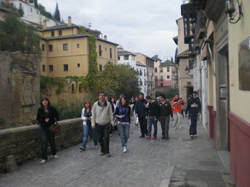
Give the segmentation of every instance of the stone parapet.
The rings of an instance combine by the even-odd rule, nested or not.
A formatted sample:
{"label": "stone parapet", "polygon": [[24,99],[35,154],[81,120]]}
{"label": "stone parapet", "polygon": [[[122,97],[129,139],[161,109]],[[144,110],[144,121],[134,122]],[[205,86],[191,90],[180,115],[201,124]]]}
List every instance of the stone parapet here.
{"label": "stone parapet", "polygon": [[[3,163],[5,157],[9,155],[14,155],[17,163],[17,165],[21,165],[31,160],[41,159],[41,142],[39,132],[39,126],[35,125],[27,126],[0,130],[0,172],[5,172],[5,167]],[[76,118],[74,119],[64,120],[58,122],[61,127],[61,132],[55,135],[56,147],[57,151],[59,151],[82,142],[83,132],[83,126],[81,118]],[[48,154],[51,154],[51,149],[48,143]]]}

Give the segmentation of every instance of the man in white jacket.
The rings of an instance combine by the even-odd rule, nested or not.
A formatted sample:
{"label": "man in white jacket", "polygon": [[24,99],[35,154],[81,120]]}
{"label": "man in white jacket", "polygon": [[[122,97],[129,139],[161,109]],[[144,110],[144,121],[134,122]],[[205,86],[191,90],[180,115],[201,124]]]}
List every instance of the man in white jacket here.
{"label": "man in white jacket", "polygon": [[95,102],[92,108],[92,118],[91,120],[92,124],[92,128],[96,128],[97,138],[101,148],[101,152],[100,154],[102,157],[105,153],[107,157],[110,157],[111,155],[109,151],[109,134],[111,126],[110,123],[114,126],[113,113],[112,108],[110,102],[105,101],[105,94],[104,92],[100,92],[99,95],[99,101]]}

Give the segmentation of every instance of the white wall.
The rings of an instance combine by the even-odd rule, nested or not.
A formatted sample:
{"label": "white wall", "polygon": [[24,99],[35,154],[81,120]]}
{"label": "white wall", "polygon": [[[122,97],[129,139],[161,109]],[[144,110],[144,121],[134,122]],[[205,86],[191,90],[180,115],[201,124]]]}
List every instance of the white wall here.
{"label": "white wall", "polygon": [[138,77],[138,83],[140,79],[141,81],[142,79],[142,85],[138,87],[142,88],[141,89],[140,91],[144,94],[145,97],[147,94],[147,86],[146,82],[147,80],[147,76],[145,76],[144,72],[147,72],[147,68],[146,66],[144,67],[145,66],[136,65],[136,70],[135,68],[136,72],[138,70],[139,73],[141,69],[142,73],[142,75],[139,74]]}

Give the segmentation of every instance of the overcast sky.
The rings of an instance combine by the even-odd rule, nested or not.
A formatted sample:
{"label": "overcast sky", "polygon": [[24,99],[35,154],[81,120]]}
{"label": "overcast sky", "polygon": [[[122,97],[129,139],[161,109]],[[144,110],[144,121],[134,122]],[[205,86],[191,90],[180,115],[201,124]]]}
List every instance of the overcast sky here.
{"label": "overcast sky", "polygon": [[58,3],[61,17],[67,24],[69,15],[72,19],[72,23],[87,26],[91,23],[91,29],[98,29],[103,35],[107,35],[108,40],[122,45],[124,49],[134,52],[140,52],[151,57],[157,54],[164,61],[171,58],[175,55],[176,46],[172,38],[177,35],[177,30],[176,19],[181,18],[180,7],[183,1],[181,0],[69,0],[38,0],[39,3],[45,6],[46,10],[54,14],[56,5],[56,1]]}

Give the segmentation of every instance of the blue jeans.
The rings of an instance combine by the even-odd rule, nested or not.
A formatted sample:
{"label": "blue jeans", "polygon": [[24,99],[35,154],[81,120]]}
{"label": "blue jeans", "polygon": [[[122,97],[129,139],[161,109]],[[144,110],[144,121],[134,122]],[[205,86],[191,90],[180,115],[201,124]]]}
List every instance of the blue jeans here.
{"label": "blue jeans", "polygon": [[189,133],[191,135],[197,135],[197,114],[195,114],[189,113],[190,126]]}
{"label": "blue jeans", "polygon": [[151,137],[152,125],[153,123],[154,127],[154,131],[153,136],[156,137],[157,137],[157,120],[154,120],[157,118],[149,116],[148,117],[148,121],[147,119],[148,125],[148,136]]}
{"label": "blue jeans", "polygon": [[48,159],[47,156],[47,148],[48,140],[51,148],[52,155],[56,155],[56,150],[55,141],[54,136],[55,138],[55,134],[50,132],[49,130],[44,128],[41,125],[39,128],[39,132],[41,139],[42,156],[42,159],[46,160]]}
{"label": "blue jeans", "polygon": [[129,135],[130,125],[128,124],[122,124],[118,122],[117,127],[119,131],[120,135],[120,136],[122,147],[126,146],[127,140],[128,142]]}
{"label": "blue jeans", "polygon": [[82,145],[85,149],[86,147],[86,146],[88,139],[89,131],[91,130],[93,140],[94,144],[94,146],[98,145],[97,142],[97,138],[95,129],[93,129],[91,125],[83,125],[83,141]]}

